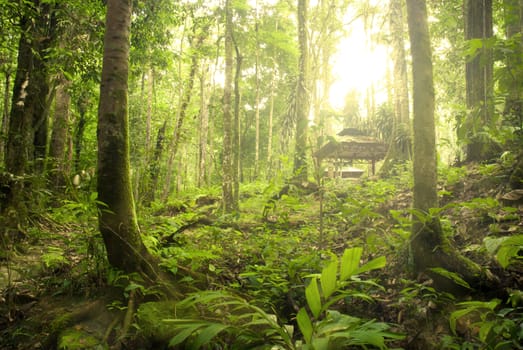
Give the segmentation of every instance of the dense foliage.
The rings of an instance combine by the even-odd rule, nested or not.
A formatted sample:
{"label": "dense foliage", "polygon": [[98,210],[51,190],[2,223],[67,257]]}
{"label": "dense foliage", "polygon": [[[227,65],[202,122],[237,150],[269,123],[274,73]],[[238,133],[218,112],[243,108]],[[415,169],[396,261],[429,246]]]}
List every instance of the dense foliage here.
{"label": "dense foliage", "polygon": [[[14,1],[0,0],[0,78],[1,82],[0,181],[0,349],[47,348],[342,349],[365,348],[520,349],[523,338],[522,248],[523,148],[523,13],[520,0],[486,1],[479,10],[474,0],[428,1],[428,37],[422,59],[431,56],[435,94],[425,78],[420,81],[431,89],[412,91],[412,62],[407,30],[416,33],[415,20],[409,29],[403,1],[373,0],[266,1],[262,0],[190,1],[156,0]],[[357,130],[389,149],[384,161],[351,161],[342,165],[361,168],[358,179],[331,178],[336,163],[313,156],[324,143],[340,144],[335,134],[343,128]],[[106,18],[107,4],[131,6],[129,60],[114,66],[125,71],[101,76],[109,47],[118,59],[124,45],[114,46],[116,19]],[[383,63],[383,77],[355,75],[372,62],[362,62],[343,78],[358,87],[343,91],[343,106],[332,101],[343,89],[338,83],[339,52],[351,52],[342,60],[386,51]],[[434,230],[440,237],[425,240],[430,254],[443,252],[449,261],[433,264],[411,260],[417,228]],[[413,198],[420,198],[419,173],[432,170],[433,201],[425,207],[412,207]],[[419,145],[430,137],[414,138],[420,115],[431,119],[421,125],[437,146],[424,155]],[[434,98],[425,114],[410,115],[410,99],[420,106],[420,91]],[[360,35],[361,45],[347,48],[347,39]],[[108,234],[121,246],[120,253],[109,247]],[[116,217],[112,228],[103,227],[103,217]],[[101,186],[101,177],[108,169],[114,177]],[[470,28],[478,26],[488,35],[477,37]],[[121,83],[117,96],[107,81]],[[110,138],[117,140],[112,147],[99,147]],[[122,237],[123,227],[131,227],[132,235]],[[115,256],[127,260],[118,270]],[[125,219],[120,218],[115,203],[123,208]],[[479,67],[484,77],[468,73]],[[118,114],[103,106],[122,108]],[[481,9],[483,21],[472,15]],[[413,169],[412,156],[421,165]]]}

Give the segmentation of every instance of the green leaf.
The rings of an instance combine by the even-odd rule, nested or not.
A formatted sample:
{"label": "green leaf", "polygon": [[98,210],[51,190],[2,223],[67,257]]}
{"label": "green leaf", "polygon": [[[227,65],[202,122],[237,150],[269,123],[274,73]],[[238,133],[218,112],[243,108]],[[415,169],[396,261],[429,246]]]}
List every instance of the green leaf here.
{"label": "green leaf", "polygon": [[305,308],[301,308],[298,313],[296,317],[299,329],[303,335],[305,340],[307,344],[310,344],[311,342],[313,332],[313,328],[312,323],[307,312]]}
{"label": "green leaf", "polygon": [[227,325],[217,323],[213,323],[208,326],[200,332],[195,342],[191,348],[198,349],[202,346],[209,343],[211,340],[221,332],[230,327]]}
{"label": "green leaf", "polygon": [[493,326],[495,326],[498,321],[496,320],[492,321],[480,322],[481,325],[479,333],[479,339],[484,343],[486,343],[487,338]]}
{"label": "green leaf", "polygon": [[322,271],[320,279],[322,291],[325,299],[329,298],[336,289],[336,282],[337,272],[338,260],[334,257],[332,261]]}
{"label": "green leaf", "polygon": [[502,243],[500,247],[496,256],[501,266],[505,268],[510,265],[512,259],[522,258],[519,255],[519,251],[523,249],[523,235],[516,235],[508,238]]}
{"label": "green leaf", "polygon": [[172,347],[182,343],[196,331],[201,327],[202,327],[202,323],[198,323],[190,326],[186,326],[187,328],[182,329],[178,334],[171,339],[169,343],[169,347]]}
{"label": "green leaf", "polygon": [[315,350],[328,350],[329,348],[329,338],[316,338],[312,340],[312,348]]}
{"label": "green leaf", "polygon": [[316,277],[315,279],[314,277],[310,282],[305,291],[307,302],[312,313],[315,318],[318,318],[321,312],[321,300]]}
{"label": "green leaf", "polygon": [[370,261],[358,268],[354,271],[354,274],[360,274],[369,271],[382,268],[386,266],[386,259],[383,255]]}
{"label": "green leaf", "polygon": [[363,249],[360,247],[356,247],[354,248],[350,248],[345,250],[342,258],[340,276],[340,280],[342,281],[346,280],[352,276],[356,270],[358,268]]}
{"label": "green leaf", "polygon": [[467,289],[472,289],[472,288],[466,281],[461,278],[461,276],[456,273],[447,270],[443,268],[430,268],[431,271],[436,273],[451,280],[458,285],[459,285]]}

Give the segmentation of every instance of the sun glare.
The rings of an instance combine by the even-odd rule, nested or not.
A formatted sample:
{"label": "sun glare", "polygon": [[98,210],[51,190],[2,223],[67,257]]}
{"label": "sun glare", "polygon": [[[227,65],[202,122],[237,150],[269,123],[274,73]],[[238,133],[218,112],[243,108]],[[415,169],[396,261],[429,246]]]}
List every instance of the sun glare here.
{"label": "sun glare", "polygon": [[[334,80],[330,90],[329,99],[330,105],[336,109],[343,109],[345,102],[345,98],[349,92],[356,91],[363,98],[369,87],[373,84],[378,92],[383,89],[386,81],[388,58],[387,49],[385,46],[376,44],[372,49],[366,42],[365,33],[361,20],[357,20],[352,23],[347,36],[340,41],[337,54],[333,58],[332,65],[332,72]],[[378,93],[376,99],[378,103],[383,102],[387,95],[382,96]]]}

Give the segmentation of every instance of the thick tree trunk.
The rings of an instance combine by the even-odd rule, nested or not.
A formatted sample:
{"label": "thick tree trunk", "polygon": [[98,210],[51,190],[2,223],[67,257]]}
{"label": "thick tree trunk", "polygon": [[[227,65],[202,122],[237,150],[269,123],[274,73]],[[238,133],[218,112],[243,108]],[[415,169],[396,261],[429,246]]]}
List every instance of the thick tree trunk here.
{"label": "thick tree trunk", "polygon": [[101,203],[99,214],[99,226],[106,247],[108,259],[111,265],[128,273],[133,272],[139,272],[151,282],[157,279],[158,275],[156,262],[147,250],[142,241],[139,230],[136,217],[130,177],[129,140],[128,107],[128,66],[130,42],[131,0],[109,0],[107,7],[106,30],[104,42],[104,54],[100,92],[100,101],[98,115],[98,172],[97,183],[98,199]]}
{"label": "thick tree trunk", "polygon": [[[408,19],[411,47],[413,75],[414,148],[413,163],[414,184],[413,207],[422,217],[414,216],[413,221],[411,239],[411,251],[415,272],[430,273],[430,268],[441,267],[460,274],[469,282],[475,282],[479,278],[480,270],[478,266],[461,256],[450,244],[443,234],[439,219],[429,214],[431,208],[438,208],[437,185],[437,167],[435,141],[434,94],[432,61],[425,0],[407,0]],[[432,275],[437,287],[442,287],[451,282],[441,278],[437,275]]]}
{"label": "thick tree trunk", "polygon": [[298,35],[300,56],[299,57],[299,73],[297,86],[296,103],[296,136],[294,163],[294,174],[295,180],[302,181],[307,181],[308,177],[307,148],[308,120],[309,114],[309,101],[308,78],[308,54],[307,31],[307,16],[308,0],[298,0]]}
{"label": "thick tree trunk", "polygon": [[2,207],[5,209],[11,207],[16,215],[13,222],[6,225],[16,227],[24,224],[27,218],[27,207],[28,207],[25,189],[27,182],[24,178],[28,169],[28,163],[32,156],[33,149],[32,146],[33,141],[32,126],[32,109],[30,92],[29,88],[33,65],[34,56],[31,44],[31,34],[33,31],[31,18],[26,17],[22,17],[20,26],[21,31],[18,49],[17,68],[14,81],[10,115],[9,116],[9,127],[6,146],[5,163],[6,171],[16,177],[16,180],[11,184],[10,195],[4,202]]}

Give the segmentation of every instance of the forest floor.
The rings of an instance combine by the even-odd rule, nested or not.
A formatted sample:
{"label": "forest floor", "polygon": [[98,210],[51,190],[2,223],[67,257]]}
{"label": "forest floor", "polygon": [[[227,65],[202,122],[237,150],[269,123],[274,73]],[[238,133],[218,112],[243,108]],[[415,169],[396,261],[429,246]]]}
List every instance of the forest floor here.
{"label": "forest floor", "polygon": [[[506,195],[506,168],[476,166],[446,171],[439,189],[442,210],[439,214],[444,229],[458,250],[485,269],[497,283],[497,288],[466,289],[461,295],[435,290],[427,276],[412,276],[408,268],[408,244],[411,198],[408,175],[400,175],[394,180],[339,181],[326,185],[323,193],[291,189],[281,196],[276,186],[248,186],[241,194],[241,218],[225,218],[218,215],[218,193],[193,194],[143,211],[140,215],[145,244],[159,256],[165,269],[184,277],[179,281],[188,289],[227,289],[276,314],[281,323],[294,325],[297,308],[304,304],[304,284],[308,274],[320,272],[331,253],[340,256],[347,247],[363,247],[365,262],[383,255],[388,260],[385,268],[373,271],[366,276],[380,286],[358,291],[374,301],[355,298],[336,304],[338,311],[358,317],[392,324],[391,330],[405,335],[404,339],[391,342],[390,348],[419,349],[441,349],[490,348],[488,344],[501,338],[513,339],[499,332],[482,338],[479,322],[496,321],[495,313],[474,313],[458,319],[453,330],[448,323],[461,301],[486,302],[499,299],[503,305],[511,295],[512,304],[505,306],[517,311],[516,325],[521,330],[522,312],[514,298],[517,294],[523,300],[521,289],[523,282],[521,263],[502,268],[494,256],[501,238],[523,233],[523,201]],[[40,214],[22,240],[14,244],[0,262],[0,349],[120,349],[162,348],[168,340],[151,333],[135,311],[137,301],[153,300],[158,295],[144,287],[132,276],[126,276],[107,268],[103,246],[96,228],[96,213],[91,196],[87,194],[80,200],[66,201],[59,207]],[[204,276],[204,281],[197,281],[195,276]],[[505,349],[518,348],[513,343]]]}

